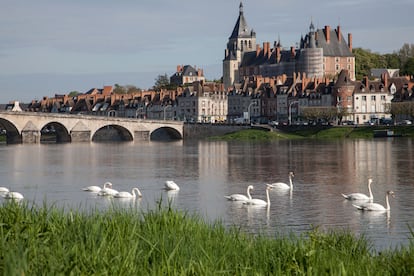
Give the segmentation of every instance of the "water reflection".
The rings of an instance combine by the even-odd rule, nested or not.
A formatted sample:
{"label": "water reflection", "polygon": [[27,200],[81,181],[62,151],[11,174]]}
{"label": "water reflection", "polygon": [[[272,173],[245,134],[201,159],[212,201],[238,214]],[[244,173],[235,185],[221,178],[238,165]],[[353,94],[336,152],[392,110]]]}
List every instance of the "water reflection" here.
{"label": "water reflection", "polygon": [[[316,227],[323,229],[348,229],[358,235],[366,235],[380,249],[407,243],[410,234],[408,226],[413,226],[412,212],[414,207],[414,159],[412,139],[398,138],[392,139],[319,141],[281,141],[260,143],[238,142],[216,142],[202,141],[159,143],[150,142],[73,144],[55,145],[0,145],[0,173],[3,186],[23,193],[26,201],[41,205],[45,202],[55,205],[81,209],[95,208],[104,209],[115,207],[132,208],[143,210],[156,208],[160,201],[165,205],[170,204],[175,208],[196,213],[211,220],[219,219],[227,225],[233,225],[249,233],[302,233]],[[391,200],[391,213],[360,212],[350,202],[344,199],[341,194],[351,192],[367,192],[367,180],[373,178],[372,191],[375,199],[382,199],[387,190],[393,190],[398,198]],[[224,196],[235,193],[244,193],[248,185],[254,185],[253,198],[266,198],[266,184],[286,179],[290,170],[295,173],[293,191],[270,190],[271,206],[263,208],[243,205],[239,202],[228,201]],[[82,191],[83,186],[101,185],[107,181],[113,182],[113,188],[120,191],[138,187],[144,196],[136,200],[100,197],[95,194]],[[174,180],[180,187],[180,191],[164,191],[165,180]]]}

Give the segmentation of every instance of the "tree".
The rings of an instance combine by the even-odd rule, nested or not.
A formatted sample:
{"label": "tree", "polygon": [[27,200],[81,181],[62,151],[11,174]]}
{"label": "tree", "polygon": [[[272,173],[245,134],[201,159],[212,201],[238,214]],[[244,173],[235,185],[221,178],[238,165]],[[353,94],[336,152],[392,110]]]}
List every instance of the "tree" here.
{"label": "tree", "polygon": [[127,94],[131,94],[143,91],[141,89],[133,85],[126,85],[125,88],[126,88],[126,92]]}
{"label": "tree", "polygon": [[122,86],[118,84],[113,85],[116,87],[113,89],[113,93],[116,94],[126,94],[126,90],[125,87]]}
{"label": "tree", "polygon": [[158,91],[162,89],[162,88],[166,88],[170,83],[169,82],[169,76],[168,78],[167,74],[163,74],[165,75],[158,75],[158,76],[155,80],[155,82],[153,88],[156,91]]}
{"label": "tree", "polygon": [[404,75],[414,75],[414,57],[409,57],[403,66],[402,71],[401,69],[401,74]]}
{"label": "tree", "polygon": [[82,93],[79,92],[77,91],[71,91],[68,95],[68,97],[74,97]]}

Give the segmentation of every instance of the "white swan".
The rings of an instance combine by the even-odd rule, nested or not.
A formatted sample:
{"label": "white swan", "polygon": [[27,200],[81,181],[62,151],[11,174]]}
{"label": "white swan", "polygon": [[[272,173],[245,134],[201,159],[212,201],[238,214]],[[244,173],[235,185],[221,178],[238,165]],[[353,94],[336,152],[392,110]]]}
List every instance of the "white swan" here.
{"label": "white swan", "polygon": [[4,193],[9,192],[9,189],[5,187],[0,187],[0,193]]}
{"label": "white swan", "polygon": [[272,187],[268,186],[266,188],[266,193],[267,201],[265,201],[261,199],[250,199],[244,202],[243,203],[243,204],[250,205],[270,206],[270,202],[269,191],[270,189],[271,191]]}
{"label": "white swan", "polygon": [[23,199],[24,197],[21,193],[17,192],[6,192],[3,196],[4,198],[9,199]]}
{"label": "white swan", "polygon": [[366,203],[359,205],[353,204],[353,206],[360,210],[365,211],[390,211],[389,199],[389,195],[392,195],[390,196],[395,197],[393,191],[387,191],[386,196],[385,194],[386,207],[378,203],[371,203],[373,202]]}
{"label": "white swan", "polygon": [[251,199],[252,198],[250,194],[250,190],[254,189],[255,188],[251,185],[250,184],[247,188],[247,196],[242,194],[234,194],[226,196],[224,197],[227,198],[228,200],[235,201],[246,201]]}
{"label": "white swan", "polygon": [[348,200],[368,200],[373,201],[373,195],[371,189],[372,180],[370,177],[368,180],[368,186],[369,196],[366,195],[362,193],[352,193],[345,195],[347,194],[342,194],[343,197]]}
{"label": "white swan", "polygon": [[294,177],[294,173],[293,172],[289,172],[289,184],[288,184],[281,182],[277,182],[269,184],[266,185],[274,189],[278,189],[289,190],[287,189],[293,190],[293,183],[292,178]]}
{"label": "white swan", "polygon": [[98,186],[89,186],[82,189],[84,191],[92,192],[97,193],[99,192],[104,188],[112,188],[112,183],[110,182],[105,182],[103,186],[104,187],[102,188]]}
{"label": "white swan", "polygon": [[110,187],[105,187],[98,192],[97,195],[100,196],[113,196],[118,193],[118,191],[114,189],[110,188],[111,186],[112,188],[112,183]]}
{"label": "white swan", "polygon": [[114,195],[115,198],[131,198],[142,197],[142,195],[139,189],[137,188],[133,188],[131,193],[124,191],[122,191]]}
{"label": "white swan", "polygon": [[165,183],[165,189],[168,190],[173,190],[177,191],[181,189],[180,188],[175,182],[171,180],[167,180]]}

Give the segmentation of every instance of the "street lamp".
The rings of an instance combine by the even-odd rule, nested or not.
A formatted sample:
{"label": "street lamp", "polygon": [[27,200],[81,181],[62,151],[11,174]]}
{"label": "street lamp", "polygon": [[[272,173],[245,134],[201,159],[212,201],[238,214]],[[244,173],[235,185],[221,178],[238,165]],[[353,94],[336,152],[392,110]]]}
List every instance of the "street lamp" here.
{"label": "street lamp", "polygon": [[248,107],[248,121],[249,125],[251,122],[250,109],[252,105],[256,105],[256,102],[251,102]]}
{"label": "street lamp", "polygon": [[166,109],[169,107],[173,107],[170,105],[166,105],[168,106],[165,106],[163,110],[164,114],[164,115],[163,119],[166,120]]}
{"label": "street lamp", "polygon": [[110,110],[109,112],[108,110],[107,117],[116,117],[117,115],[117,111],[115,110]]}
{"label": "street lamp", "polygon": [[138,109],[137,107],[135,114],[135,118],[138,118],[139,115],[140,119],[142,114],[143,108],[144,107],[139,107]]}
{"label": "street lamp", "polygon": [[289,115],[289,124],[290,126],[292,122],[290,121],[292,121],[291,118],[291,113],[292,105],[300,102],[298,101],[294,101],[290,103],[289,106],[289,111],[288,109]]}

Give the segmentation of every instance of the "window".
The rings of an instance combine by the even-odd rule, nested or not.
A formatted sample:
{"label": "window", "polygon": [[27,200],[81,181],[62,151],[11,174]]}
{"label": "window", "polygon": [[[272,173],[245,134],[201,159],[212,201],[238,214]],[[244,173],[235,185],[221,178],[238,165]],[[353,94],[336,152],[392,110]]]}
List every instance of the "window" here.
{"label": "window", "polygon": [[362,96],[362,101],[366,101],[366,96]]}
{"label": "window", "polygon": [[375,101],[376,100],[376,96],[374,95],[371,96],[371,101]]}
{"label": "window", "polygon": [[385,95],[381,95],[381,100],[384,101],[386,100]]}

